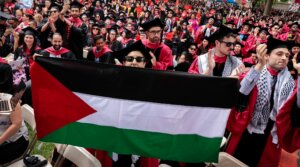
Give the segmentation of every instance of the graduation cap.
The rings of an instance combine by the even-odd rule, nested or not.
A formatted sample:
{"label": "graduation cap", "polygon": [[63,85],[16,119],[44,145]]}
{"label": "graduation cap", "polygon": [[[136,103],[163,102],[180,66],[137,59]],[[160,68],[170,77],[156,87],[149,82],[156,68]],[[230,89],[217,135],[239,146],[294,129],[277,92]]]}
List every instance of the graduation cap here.
{"label": "graduation cap", "polygon": [[279,48],[286,48],[290,50],[292,46],[292,42],[279,40],[280,39],[276,39],[271,36],[268,39],[267,44],[266,42],[267,46],[267,54],[271,53],[272,50]]}
{"label": "graduation cap", "polygon": [[61,11],[63,7],[63,5],[58,2],[52,2],[49,8],[51,12],[51,8],[55,8],[59,11]]}
{"label": "graduation cap", "polygon": [[95,23],[91,26],[94,27],[96,27],[100,29],[101,27],[101,25],[97,23]]}
{"label": "graduation cap", "polygon": [[119,34],[118,31],[118,27],[115,25],[114,25],[112,26],[110,27],[112,28],[108,28],[107,31],[110,32],[111,31],[115,31],[117,36]]}
{"label": "graduation cap", "polygon": [[299,47],[300,49],[300,43],[298,43],[294,41],[292,41],[291,46],[291,48],[295,47]]}
{"label": "graduation cap", "polygon": [[130,52],[135,51],[139,51],[143,54],[146,59],[146,61],[151,60],[152,57],[151,56],[149,53],[149,52],[146,48],[142,43],[140,39],[139,41],[136,42],[131,45],[124,48],[118,51],[114,52],[113,51],[113,56],[119,60],[121,62],[123,62],[126,55],[127,56]]}
{"label": "graduation cap", "polygon": [[142,24],[139,25],[145,30],[143,31],[147,31],[151,28],[157,26],[162,28],[162,30],[165,26],[161,21],[159,18],[156,18],[145,22]]}
{"label": "graduation cap", "polygon": [[290,29],[293,25],[297,25],[299,28],[299,26],[298,22],[293,22],[290,26],[289,24]]}
{"label": "graduation cap", "polygon": [[242,43],[238,42],[236,42],[235,45],[240,45],[243,49],[244,45]]}
{"label": "graduation cap", "polygon": [[7,20],[11,18],[12,16],[3,12],[0,11],[0,19]]}
{"label": "graduation cap", "polygon": [[264,33],[267,35],[269,35],[269,33],[268,28],[260,28],[259,34],[263,32]]}
{"label": "graduation cap", "polygon": [[30,35],[38,37],[39,34],[38,31],[29,26],[21,30],[24,32],[24,35]]}
{"label": "graduation cap", "polygon": [[246,22],[241,26],[248,26],[250,30],[252,27],[252,25],[250,23]]}
{"label": "graduation cap", "polygon": [[123,30],[126,34],[127,39],[128,38],[132,38],[133,37],[133,33],[129,30],[127,28],[123,27]]}
{"label": "graduation cap", "polygon": [[227,24],[235,25],[233,20],[229,20],[231,21],[228,21],[224,24],[229,25]]}
{"label": "graduation cap", "polygon": [[81,9],[84,5],[83,5],[79,2],[76,0],[70,3],[70,8],[77,8]]}
{"label": "graduation cap", "polygon": [[191,64],[188,62],[184,62],[177,64],[178,65],[174,68],[175,70],[176,71],[188,72],[189,68]]}
{"label": "graduation cap", "polygon": [[236,29],[232,29],[222,24],[218,30],[210,36],[209,35],[208,41],[211,42],[215,42],[213,41],[218,40],[224,38],[226,36],[231,33],[233,34],[237,34],[238,32],[238,30]]}
{"label": "graduation cap", "polygon": [[274,28],[272,27],[276,26],[280,27],[278,23],[273,23],[275,24],[270,25],[270,28]]}

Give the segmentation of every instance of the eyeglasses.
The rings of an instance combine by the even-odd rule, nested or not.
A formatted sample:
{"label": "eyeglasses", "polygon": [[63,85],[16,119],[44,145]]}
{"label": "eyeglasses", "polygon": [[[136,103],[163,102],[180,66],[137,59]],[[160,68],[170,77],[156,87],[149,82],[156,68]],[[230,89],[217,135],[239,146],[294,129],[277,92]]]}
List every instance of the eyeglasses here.
{"label": "eyeglasses", "polygon": [[92,30],[101,30],[98,28],[92,28]]}
{"label": "eyeglasses", "polygon": [[111,33],[109,34],[115,36],[117,34]]}
{"label": "eyeglasses", "polygon": [[149,31],[149,33],[154,35],[157,34],[161,34],[162,30],[158,30],[160,31]]}
{"label": "eyeglasses", "polygon": [[49,13],[57,13],[59,11],[55,10],[51,10],[53,11],[49,11]]}
{"label": "eyeglasses", "polygon": [[228,47],[230,47],[235,45],[235,43],[231,42],[219,41],[223,43]]}
{"label": "eyeglasses", "polygon": [[125,56],[125,61],[130,62],[134,62],[132,61],[136,60],[136,62],[140,63],[141,62],[145,62],[145,58],[143,57],[139,57]]}

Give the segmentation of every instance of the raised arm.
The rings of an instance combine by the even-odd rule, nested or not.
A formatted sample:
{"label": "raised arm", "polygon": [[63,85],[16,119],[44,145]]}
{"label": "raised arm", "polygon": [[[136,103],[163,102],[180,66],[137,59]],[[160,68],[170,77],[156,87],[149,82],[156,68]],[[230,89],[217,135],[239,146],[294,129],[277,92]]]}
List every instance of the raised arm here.
{"label": "raised arm", "polygon": [[252,67],[251,69],[245,77],[241,82],[240,93],[244,94],[245,95],[249,95],[249,94],[252,90],[254,87],[256,83],[259,79],[260,75],[260,73],[264,67],[266,63],[266,59],[267,45],[263,44],[262,44],[257,47],[257,52],[258,62],[253,69]]}

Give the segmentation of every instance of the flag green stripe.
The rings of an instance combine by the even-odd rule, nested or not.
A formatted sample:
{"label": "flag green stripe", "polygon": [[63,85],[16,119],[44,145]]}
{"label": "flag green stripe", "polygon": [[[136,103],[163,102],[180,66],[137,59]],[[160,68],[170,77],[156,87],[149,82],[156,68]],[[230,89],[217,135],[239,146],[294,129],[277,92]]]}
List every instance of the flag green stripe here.
{"label": "flag green stripe", "polygon": [[114,127],[100,126],[91,124],[75,122],[58,129],[40,140],[44,141],[75,145],[81,146],[87,148],[93,148],[110,151],[122,154],[132,154],[141,155],[145,157],[150,157],[186,162],[217,162],[219,152],[219,148],[222,138],[207,138],[196,135],[184,134],[173,135],[154,132],[138,131],[136,130],[120,129]]}

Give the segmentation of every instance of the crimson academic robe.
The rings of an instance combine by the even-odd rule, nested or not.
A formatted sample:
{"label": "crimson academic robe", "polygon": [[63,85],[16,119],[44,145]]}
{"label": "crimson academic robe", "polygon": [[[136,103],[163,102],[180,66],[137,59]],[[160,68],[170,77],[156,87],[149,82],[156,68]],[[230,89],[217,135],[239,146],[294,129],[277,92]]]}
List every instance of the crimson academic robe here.
{"label": "crimson academic robe", "polygon": [[[154,69],[163,70],[172,69],[173,67],[173,58],[171,49],[166,45],[164,43],[156,44],[150,43],[149,40],[145,39],[147,40],[142,40],[142,42],[150,52],[151,50],[152,52],[155,56],[157,61],[155,66],[152,66],[152,63],[151,66]],[[150,66],[145,65],[148,67]]]}
{"label": "crimson academic robe", "polygon": [[[258,166],[263,167],[278,166],[280,158],[281,152],[281,148],[282,148],[289,152],[293,152],[300,148],[300,128],[292,127],[291,120],[291,114],[292,108],[296,100],[297,89],[295,89],[293,94],[279,110],[278,114],[275,121],[277,128],[277,133],[278,137],[279,145],[272,144],[272,137],[270,134],[267,141]],[[249,99],[248,104],[246,108],[243,112],[238,112],[235,107],[232,110],[229,117],[227,124],[227,128],[231,133],[231,137],[227,147],[226,152],[233,155],[236,149],[240,139],[243,133],[246,129],[252,118],[258,94],[258,90],[256,85],[249,95]],[[299,108],[297,112],[300,112]],[[240,77],[243,78],[244,76]]]}
{"label": "crimson academic robe", "polygon": [[42,51],[41,52],[40,54],[46,57],[62,58],[65,59],[76,59],[75,55],[72,53],[73,52],[65,48],[61,47],[60,50],[54,50],[53,47],[49,47]]}
{"label": "crimson academic robe", "polygon": [[111,49],[110,49],[106,46],[104,46],[102,50],[97,53],[96,51],[96,47],[94,47],[90,48],[88,52],[87,59],[90,61],[105,63],[109,64],[113,64],[114,61],[111,55],[112,51]]}

